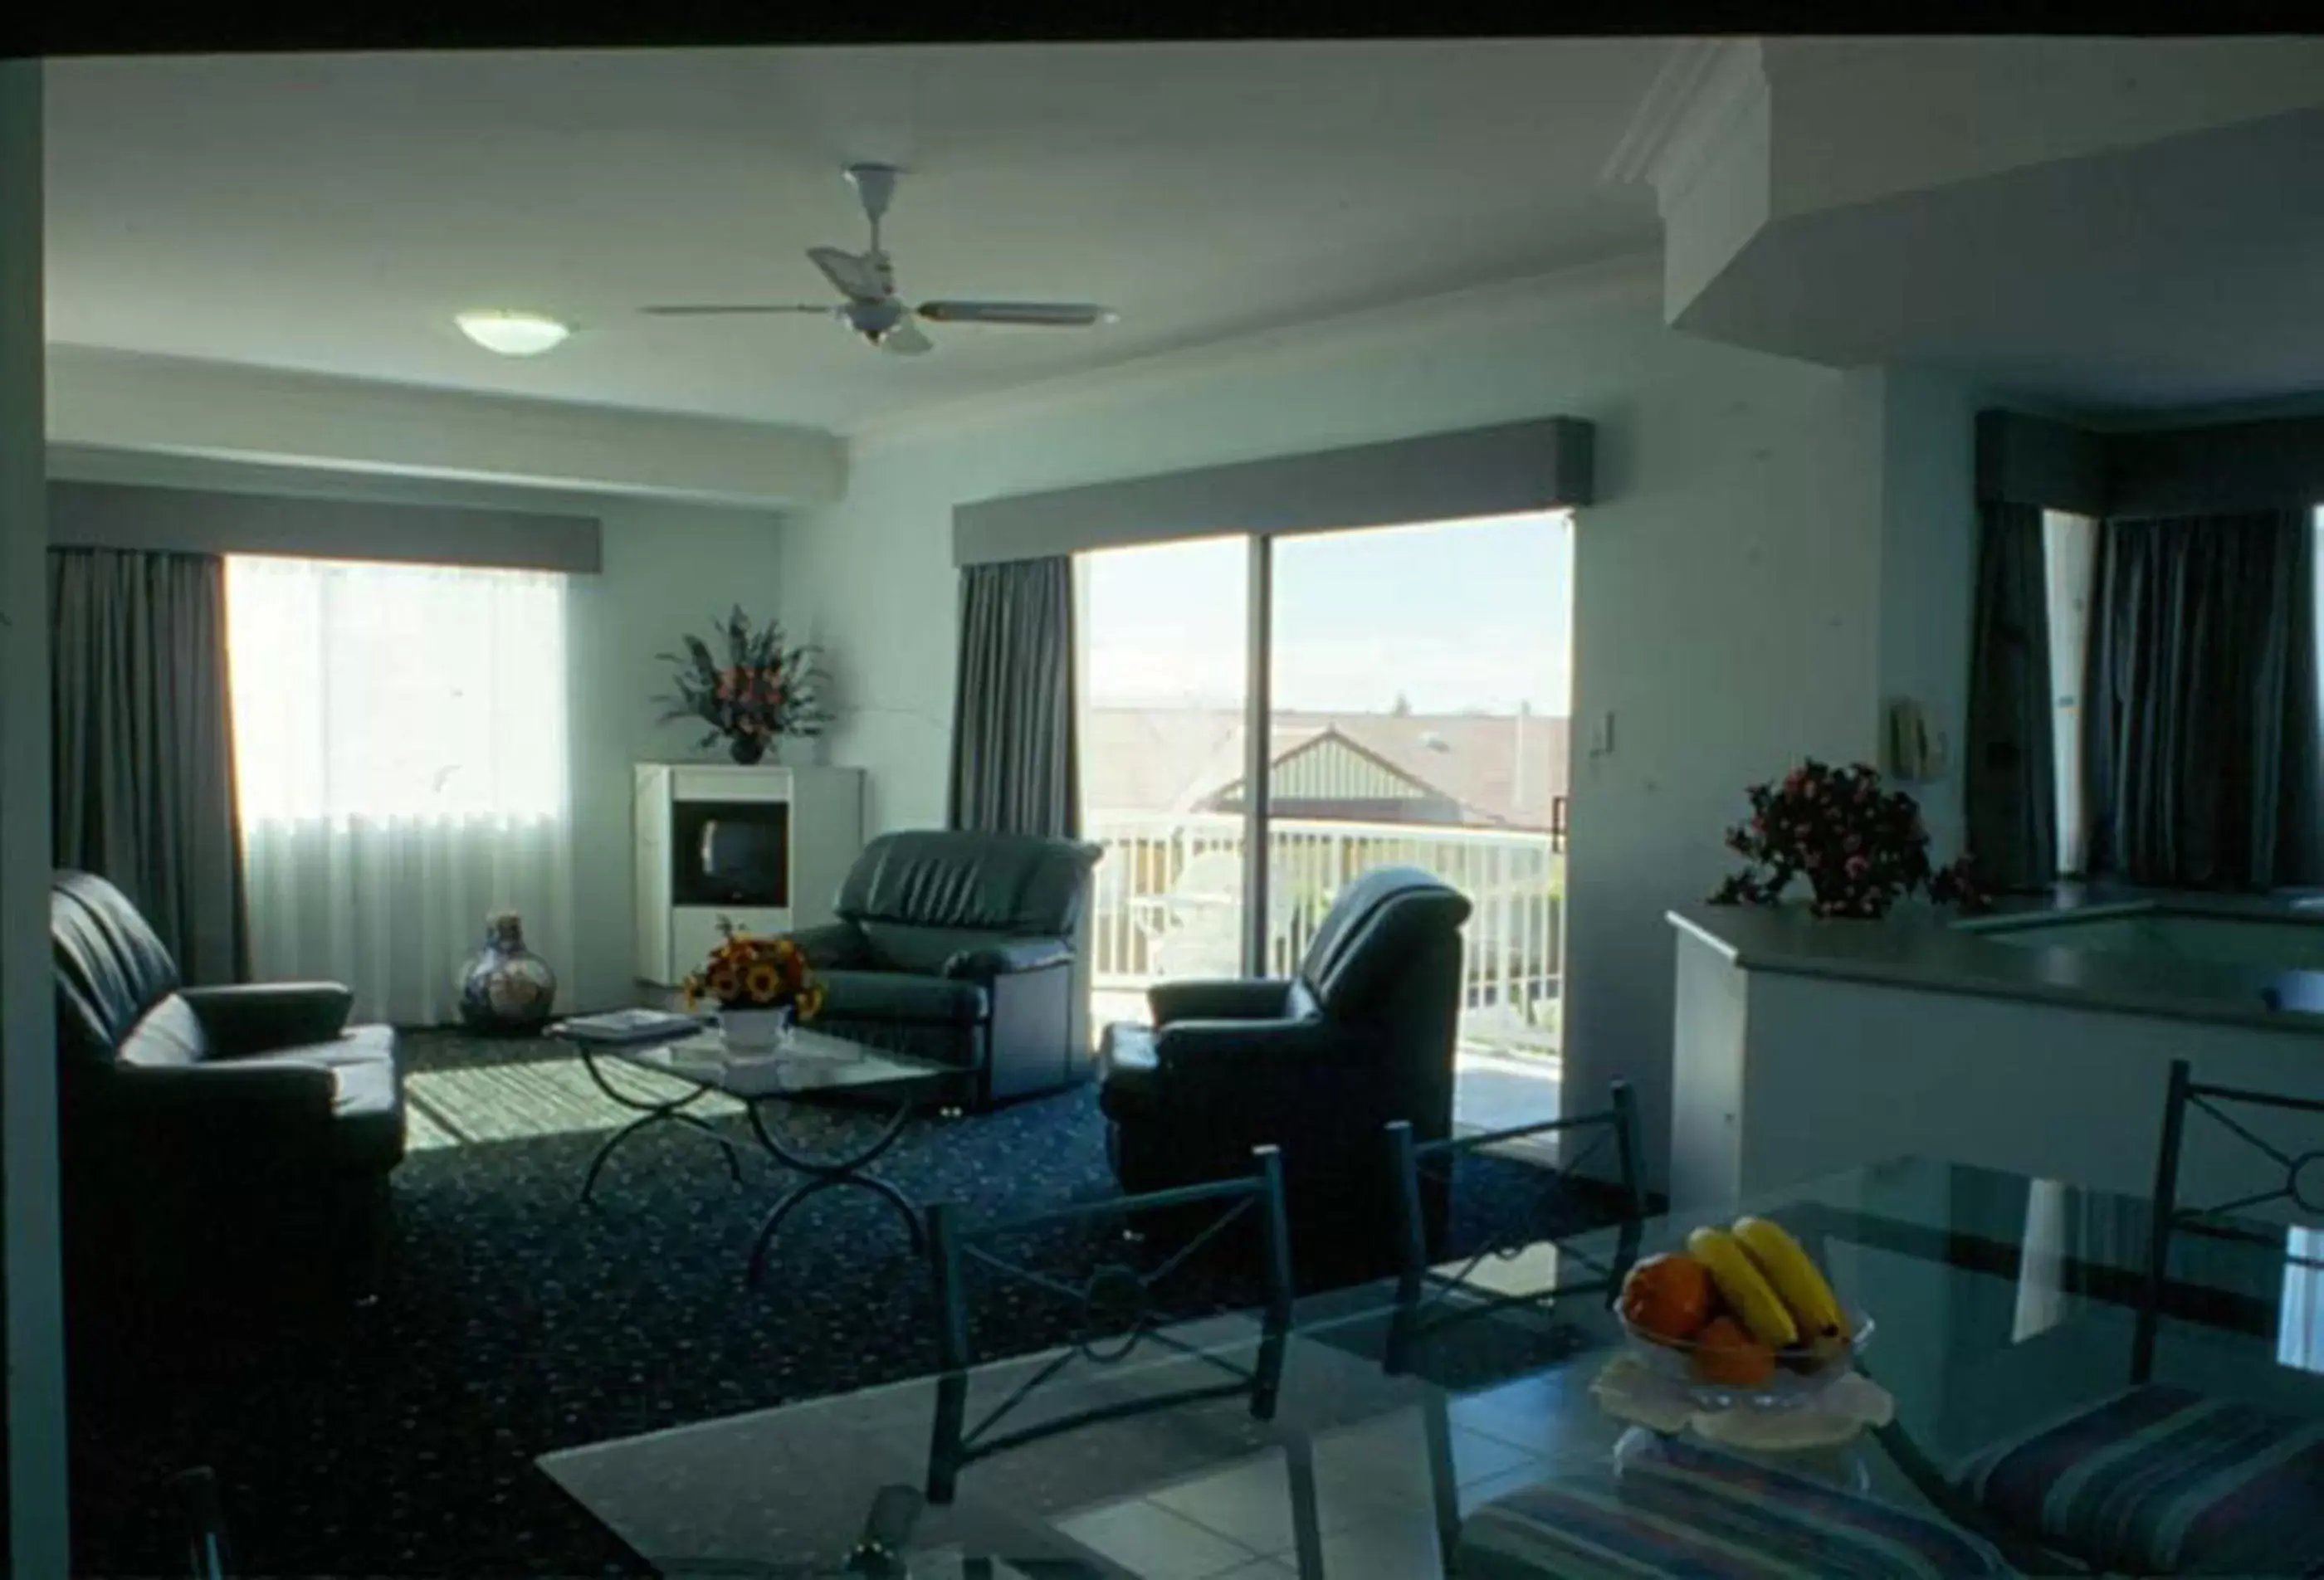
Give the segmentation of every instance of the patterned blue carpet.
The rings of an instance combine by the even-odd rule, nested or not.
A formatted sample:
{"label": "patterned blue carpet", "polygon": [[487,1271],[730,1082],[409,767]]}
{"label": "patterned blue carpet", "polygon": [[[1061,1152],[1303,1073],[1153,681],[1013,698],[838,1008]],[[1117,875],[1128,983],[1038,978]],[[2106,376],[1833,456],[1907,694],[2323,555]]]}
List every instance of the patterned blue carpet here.
{"label": "patterned blue carpet", "polygon": [[[731,1107],[715,1121],[743,1151],[744,1183],[732,1184],[712,1141],[671,1125],[639,1136],[613,1157],[590,1208],[576,1200],[591,1153],[622,1114],[596,1094],[573,1057],[551,1043],[498,1043],[428,1033],[408,1039],[413,1153],[394,1176],[394,1252],[377,1306],[286,1330],[205,1333],[130,1357],[76,1344],[74,1372],[76,1567],[91,1575],[183,1574],[180,1533],[162,1478],[190,1464],[214,1465],[241,1574],[610,1575],[642,1572],[635,1559],[532,1467],[542,1452],[920,1375],[936,1368],[926,1274],[891,1208],[860,1190],[825,1191],[786,1226],[764,1291],[746,1288],[742,1269],[761,1212],[788,1177],[752,1144]],[[1112,1195],[1094,1090],[1084,1088],[965,1120],[917,1120],[881,1167],[913,1196],[1014,1215]],[[1547,1176],[1517,1163],[1482,1159],[1455,1199],[1455,1245],[1489,1232],[1465,1201],[1490,1202],[1490,1216],[1576,1220],[1588,1208],[1545,1193]],[[1064,1341],[1074,1314],[1005,1284],[980,1300],[976,1327],[1018,1354]],[[1235,1260],[1200,1259],[1183,1275],[1171,1310],[1183,1317],[1250,1303],[1257,1293]],[[872,1134],[879,1119],[858,1109],[800,1110],[791,1132],[815,1151]],[[1060,1240],[1040,1253],[1069,1262],[1091,1248]]]}

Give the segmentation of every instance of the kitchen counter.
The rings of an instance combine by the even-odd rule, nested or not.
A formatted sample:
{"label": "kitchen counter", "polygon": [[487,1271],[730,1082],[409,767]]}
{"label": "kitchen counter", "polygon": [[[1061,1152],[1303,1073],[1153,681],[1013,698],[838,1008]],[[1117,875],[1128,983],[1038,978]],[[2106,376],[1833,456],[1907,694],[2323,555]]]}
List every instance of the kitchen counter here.
{"label": "kitchen counter", "polygon": [[[2015,998],[2209,1022],[2259,1026],[2313,1035],[2324,1031],[2324,971],[2243,966],[2073,947],[1999,942],[1952,914],[1920,905],[1874,922],[1815,918],[1803,906],[1716,906],[1702,903],[1668,912],[1672,925],[1719,951],[1741,969],[1879,983],[1926,991]],[[2080,898],[2057,905],[2010,907],[1994,919],[2015,919],[2034,911],[2055,915],[2135,914],[2165,908],[2173,913],[2278,922],[2324,930],[2324,910],[2304,901],[2257,896],[2171,896]]]}
{"label": "kitchen counter", "polygon": [[[2297,929],[2285,955],[2317,960],[2324,912],[2294,897],[2113,894],[2007,909],[1971,923],[1921,905],[1876,923],[1816,919],[1803,907],[1686,906],[1672,911],[1676,977],[1667,1190],[1675,1205],[1731,1199],[1827,1171],[1912,1153],[2139,1196],[2151,1190],[2169,1067],[2183,1057],[2203,1082],[2324,1099],[2324,972],[2172,952],[2225,940],[2220,955],[2270,948],[2273,924]],[[2194,1200],[2222,1200],[2282,1185],[2281,1177],[2236,1171],[2261,1154],[2189,1156]],[[2067,920],[2113,924],[2071,946],[2035,938],[2034,927]],[[2238,923],[2235,933],[2188,932],[2190,918]],[[2317,1144],[2282,1138],[2294,1155]],[[1994,929],[2021,926],[2013,942]]]}

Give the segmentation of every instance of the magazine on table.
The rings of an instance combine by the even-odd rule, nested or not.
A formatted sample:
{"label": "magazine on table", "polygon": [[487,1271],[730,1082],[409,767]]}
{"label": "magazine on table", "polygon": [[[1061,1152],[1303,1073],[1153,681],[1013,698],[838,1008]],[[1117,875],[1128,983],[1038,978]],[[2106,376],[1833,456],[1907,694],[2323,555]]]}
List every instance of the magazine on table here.
{"label": "magazine on table", "polygon": [[698,1033],[709,1020],[706,1015],[647,1008],[629,1008],[570,1018],[558,1024],[556,1033],[577,1042],[614,1044],[634,1044]]}

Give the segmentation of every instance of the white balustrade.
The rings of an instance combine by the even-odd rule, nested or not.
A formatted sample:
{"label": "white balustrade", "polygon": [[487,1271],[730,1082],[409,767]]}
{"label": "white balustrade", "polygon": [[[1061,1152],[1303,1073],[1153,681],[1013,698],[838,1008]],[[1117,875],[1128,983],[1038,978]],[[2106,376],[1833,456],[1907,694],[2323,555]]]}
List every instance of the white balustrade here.
{"label": "white balustrade", "polygon": [[[1558,1042],[1564,859],[1549,832],[1277,818],[1268,822],[1268,970],[1277,976],[1292,971],[1334,896],[1360,872],[1386,865],[1411,865],[1437,876],[1471,899],[1473,914],[1464,928],[1462,1046],[1554,1056]],[[1093,923],[1093,986],[1101,994],[1135,993],[1165,976],[1235,975],[1240,951],[1243,823],[1240,814],[1100,812],[1090,814],[1087,835],[1106,851],[1096,871]]]}

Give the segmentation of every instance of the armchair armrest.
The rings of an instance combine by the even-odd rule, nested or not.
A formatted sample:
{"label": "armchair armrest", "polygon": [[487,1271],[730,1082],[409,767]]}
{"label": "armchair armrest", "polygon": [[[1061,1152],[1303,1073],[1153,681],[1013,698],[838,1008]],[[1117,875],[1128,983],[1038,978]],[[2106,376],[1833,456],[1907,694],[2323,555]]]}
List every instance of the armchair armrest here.
{"label": "armchair armrest", "polygon": [[944,962],[943,977],[989,982],[994,978],[1070,963],[1074,955],[1071,944],[1060,939],[1035,938],[989,943],[957,951]]}
{"label": "armchair armrest", "polygon": [[1233,1065],[1247,1069],[1253,1061],[1286,1070],[1317,1064],[1339,1065],[1353,1062],[1351,1052],[1360,1035],[1351,1028],[1319,1019],[1233,1020],[1221,1019],[1179,1021],[1159,1029],[1155,1035],[1156,1060],[1166,1073],[1175,1069]]}
{"label": "armchair armrest", "polygon": [[204,1062],[191,1065],[116,1069],[91,1093],[90,1112],[69,1120],[78,1129],[84,1117],[97,1134],[119,1144],[169,1150],[191,1147],[210,1159],[250,1162],[255,1156],[325,1153],[338,1087],[334,1070],[321,1065],[274,1064],[253,1067]]}
{"label": "armchair armrest", "polygon": [[212,1046],[213,1057],[221,1059],[334,1041],[345,1028],[353,1003],[352,991],[337,983],[282,983],[181,989]]}
{"label": "armchair armrest", "polygon": [[1186,1021],[1259,1021],[1287,1015],[1291,985],[1286,979],[1244,978],[1164,981],[1148,988],[1148,997],[1155,1026],[1161,1027]]}
{"label": "armchair armrest", "polygon": [[805,954],[811,968],[845,969],[862,964],[869,951],[862,930],[851,922],[837,922],[793,930],[789,935]]}

